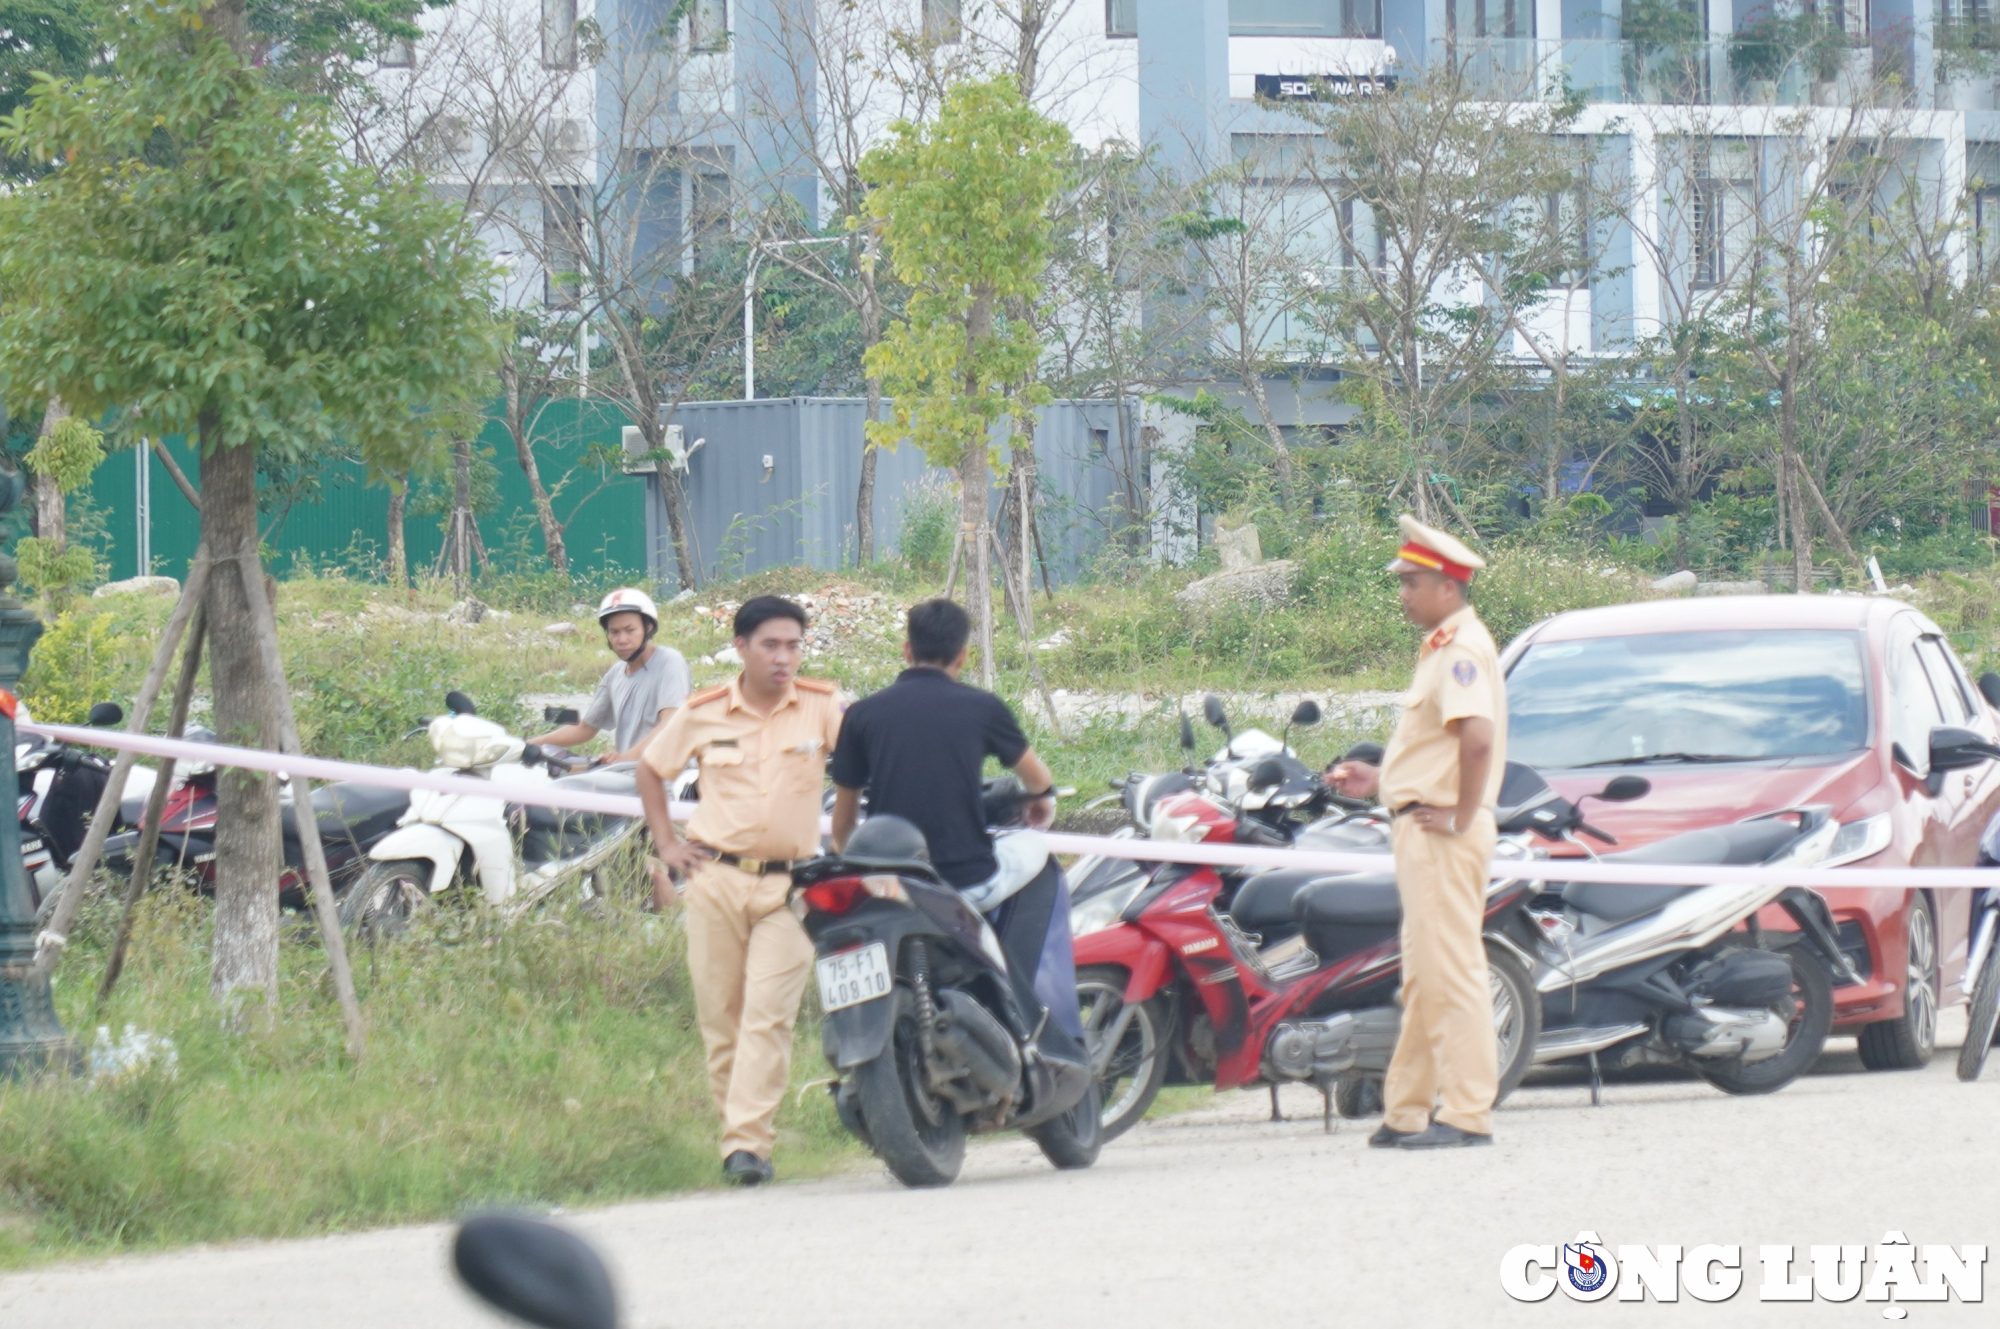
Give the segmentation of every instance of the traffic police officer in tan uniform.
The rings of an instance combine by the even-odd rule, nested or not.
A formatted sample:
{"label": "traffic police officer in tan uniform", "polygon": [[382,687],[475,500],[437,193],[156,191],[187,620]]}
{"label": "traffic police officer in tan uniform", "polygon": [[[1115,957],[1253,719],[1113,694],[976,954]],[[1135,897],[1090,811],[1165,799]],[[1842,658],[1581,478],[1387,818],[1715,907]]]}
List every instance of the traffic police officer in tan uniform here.
{"label": "traffic police officer in tan uniform", "polygon": [[1341,763],[1331,777],[1344,794],[1373,797],[1394,811],[1393,851],[1402,912],[1402,1027],[1384,1084],[1385,1121],[1370,1139],[1371,1146],[1422,1149],[1490,1144],[1497,1084],[1496,1045],[1487,962],[1482,939],[1485,895],[1496,838],[1495,812],[1504,762],[1507,699],[1494,641],[1469,602],[1468,586],[1485,561],[1456,539],[1404,515],[1399,522],[1405,543],[1387,569],[1397,574],[1405,615],[1426,632],[1415,674],[1379,769],[1364,762]]}
{"label": "traffic police officer in tan uniform", "polygon": [[[814,948],[786,904],[792,863],[818,854],[825,767],[839,734],[842,707],[832,683],[798,676],[807,619],[800,605],[769,595],[747,601],[735,614],[735,646],[744,667],[736,680],[693,694],[646,747],[636,780],[660,862],[688,878],[684,890],[689,967],[714,1101],[723,1123],[722,1151],[724,1176],[744,1186],[772,1178],[773,1118],[787,1086],[793,1030]],[[700,799],[682,841],[671,826],[667,785],[692,758],[699,763]]]}

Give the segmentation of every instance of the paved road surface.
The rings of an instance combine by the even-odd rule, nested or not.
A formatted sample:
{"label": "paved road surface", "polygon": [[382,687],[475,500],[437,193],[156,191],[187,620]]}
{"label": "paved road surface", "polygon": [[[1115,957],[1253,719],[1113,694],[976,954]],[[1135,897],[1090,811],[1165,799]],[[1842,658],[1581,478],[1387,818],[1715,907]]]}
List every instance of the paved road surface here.
{"label": "paved road surface", "polygon": [[[1830,1051],[1819,1072],[1771,1098],[1732,1099],[1694,1080],[1615,1084],[1595,1111],[1580,1084],[1530,1085],[1501,1111],[1495,1148],[1422,1157],[1366,1149],[1361,1124],[1322,1134],[1315,1095],[1294,1089],[1285,1104],[1299,1119],[1268,1124],[1263,1094],[1233,1094],[1190,1116],[1146,1124],[1110,1148],[1092,1171],[1057,1175],[1018,1140],[975,1147],[960,1183],[944,1192],[905,1192],[874,1168],[816,1183],[619,1206],[566,1219],[607,1251],[636,1325],[651,1329],[777,1329],[1027,1326],[1440,1326],[1599,1322],[1841,1326],[1885,1323],[1881,1304],[1759,1304],[1759,1244],[1874,1243],[1896,1228],[1920,1245],[1983,1243],[1996,1251],[1983,1307],[1912,1305],[1906,1325],[2000,1324],[2000,1066],[1974,1086],[1956,1082],[1948,1050],[1924,1073],[1862,1073],[1851,1052]],[[446,1277],[447,1228],[435,1226],[63,1266],[0,1279],[0,1327],[318,1329],[387,1326],[456,1329],[493,1325]],[[1728,1304],[1629,1305],[1513,1304],[1498,1287],[1499,1256],[1514,1244],[1563,1242],[1588,1227],[1609,1243],[1740,1244],[1746,1248],[1746,1289]]]}

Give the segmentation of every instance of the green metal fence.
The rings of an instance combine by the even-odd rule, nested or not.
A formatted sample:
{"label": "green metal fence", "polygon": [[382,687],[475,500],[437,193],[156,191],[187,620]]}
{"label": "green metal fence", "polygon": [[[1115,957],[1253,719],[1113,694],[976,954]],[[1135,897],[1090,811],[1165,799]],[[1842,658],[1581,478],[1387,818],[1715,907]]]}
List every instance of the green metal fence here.
{"label": "green metal fence", "polygon": [[[645,492],[641,478],[623,474],[615,461],[625,417],[601,401],[564,398],[548,403],[535,425],[535,452],[543,483],[554,490],[558,518],[567,522],[565,540],[574,570],[646,567]],[[182,576],[199,540],[198,519],[160,460],[149,453],[126,451],[110,456],[83,493],[106,524],[108,537],[94,542],[112,580],[150,572]],[[374,570],[386,553],[389,488],[370,482],[358,461],[342,458],[327,461],[313,496],[266,518],[272,569],[280,576],[305,566]],[[491,422],[478,440],[492,469],[485,487],[491,502],[478,514],[481,534],[497,566],[535,571],[546,564],[526,478],[503,427]],[[409,563],[414,573],[437,562],[445,513],[412,511],[404,519]],[[166,443],[181,468],[198,482],[198,462],[193,445],[177,436]],[[426,492],[449,492],[449,472],[412,488],[414,510]]]}

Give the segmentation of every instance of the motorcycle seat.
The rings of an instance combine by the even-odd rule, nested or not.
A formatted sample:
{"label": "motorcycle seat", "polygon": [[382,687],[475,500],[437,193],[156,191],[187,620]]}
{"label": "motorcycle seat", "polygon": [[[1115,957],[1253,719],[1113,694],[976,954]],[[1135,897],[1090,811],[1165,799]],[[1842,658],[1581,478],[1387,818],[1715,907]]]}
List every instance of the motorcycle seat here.
{"label": "motorcycle seat", "polygon": [[[360,846],[377,838],[392,828],[408,807],[409,795],[407,791],[350,782],[339,782],[313,788],[312,801],[322,841],[345,840]],[[286,804],[281,811],[282,834],[287,842],[297,842],[296,804]]]}
{"label": "motorcycle seat", "polygon": [[1302,890],[1326,878],[1328,873],[1308,869],[1269,869],[1252,876],[1241,885],[1229,907],[1229,914],[1240,927],[1249,932],[1264,932],[1289,927],[1293,922],[1293,907],[1295,899]]}
{"label": "motorcycle seat", "polygon": [[1308,930],[1324,927],[1374,927],[1399,925],[1401,920],[1400,900],[1393,873],[1324,875],[1310,884],[1294,898],[1293,917]]}
{"label": "motorcycle seat", "polygon": [[[1763,819],[1700,829],[1663,839],[1650,845],[1604,855],[1604,861],[1699,866],[1753,865],[1765,862],[1800,834],[1796,826],[1778,819]],[[1697,886],[1650,886],[1598,883],[1568,883],[1562,889],[1563,901],[1580,912],[1611,922],[1621,922],[1654,912],[1680,896],[1701,888]]]}
{"label": "motorcycle seat", "polygon": [[[531,805],[525,805],[525,821],[529,830],[593,834],[600,830],[607,814]],[[554,788],[620,795],[632,795],[636,790],[631,768],[605,768],[586,771],[561,777],[551,782]]]}

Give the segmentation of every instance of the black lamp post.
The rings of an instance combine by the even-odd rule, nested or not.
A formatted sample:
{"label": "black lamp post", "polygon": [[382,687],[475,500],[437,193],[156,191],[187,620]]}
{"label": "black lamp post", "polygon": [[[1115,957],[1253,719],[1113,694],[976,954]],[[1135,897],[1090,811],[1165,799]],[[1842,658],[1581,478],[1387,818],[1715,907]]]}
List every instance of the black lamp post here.
{"label": "black lamp post", "polygon": [[[16,1077],[52,1069],[72,1070],[78,1060],[77,1050],[56,1019],[48,979],[33,977],[38,922],[24,876],[18,819],[0,808],[0,1077]],[[29,653],[43,630],[41,621],[10,592],[18,570],[13,557],[0,553],[0,751],[4,751],[4,778],[0,790],[11,794],[17,786],[13,691],[25,670]],[[0,518],[13,509],[22,496],[25,481],[18,470],[0,463]]]}

